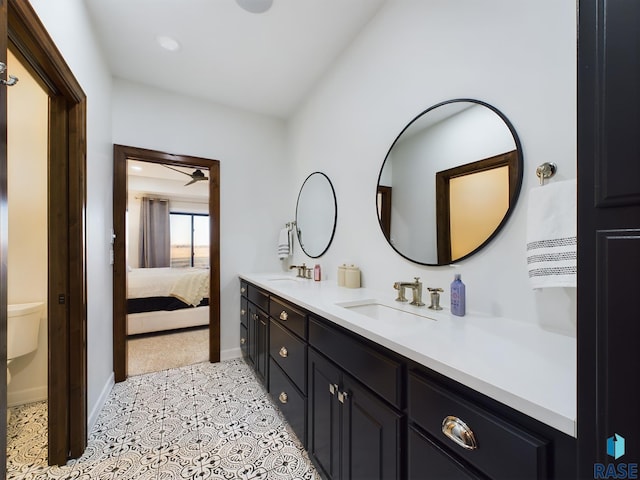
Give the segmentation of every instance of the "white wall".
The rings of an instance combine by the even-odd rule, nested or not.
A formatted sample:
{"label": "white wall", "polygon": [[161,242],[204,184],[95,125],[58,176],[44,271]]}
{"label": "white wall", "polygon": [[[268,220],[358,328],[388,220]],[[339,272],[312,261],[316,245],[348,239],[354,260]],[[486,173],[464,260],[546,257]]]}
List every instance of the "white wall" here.
{"label": "white wall", "polygon": [[87,96],[87,198],[86,221],[88,328],[87,335],[88,365],[88,409],[90,426],[96,419],[96,415],[113,381],[112,338],[112,269],[109,259],[110,237],[112,221],[112,180],[113,162],[111,128],[111,77],[101,52],[95,40],[84,4],[81,0],[61,0],[54,2],[46,0],[31,0],[32,5]]}
{"label": "white wall", "polygon": [[220,160],[221,298],[221,355],[223,359],[239,355],[239,272],[272,271],[281,268],[277,255],[278,232],[295,214],[295,200],[290,203],[288,197],[291,175],[285,155],[285,126],[281,120],[241,111],[118,79],[114,83],[113,124],[113,143]]}
{"label": "white wall", "polygon": [[[555,161],[560,169],[553,181],[576,177],[576,2],[546,0],[534,2],[447,0],[395,0],[386,3],[374,19],[327,74],[288,125],[288,151],[294,167],[294,185],[300,185],[309,173],[320,169],[333,181],[338,200],[338,222],[333,245],[320,260],[325,275],[335,282],[337,265],[349,261],[361,266],[363,285],[387,292],[392,299],[391,282],[421,276],[425,286],[446,288],[443,303],[449,302],[448,288],[455,272],[460,272],[467,286],[467,309],[539,324],[574,335],[575,319],[575,291],[561,289],[534,292],[529,288],[525,252],[525,216],[528,190],[538,184],[534,168],[545,161]],[[523,146],[525,168],[522,195],[508,224],[486,249],[454,267],[423,267],[403,259],[388,245],[377,223],[375,195],[378,175],[387,150],[404,126],[420,112],[439,102],[456,98],[474,98],[487,102],[502,111],[515,127]],[[290,203],[294,203],[298,191],[290,189]],[[297,250],[295,261],[308,260]]]}
{"label": "white wall", "polygon": [[19,78],[20,88],[7,89],[8,137],[8,231],[9,235],[7,277],[8,304],[39,302],[44,304],[41,315],[37,348],[34,352],[15,358],[10,367],[12,378],[7,388],[8,404],[13,406],[47,399],[48,360],[47,307],[47,185],[48,95],[10,51],[8,57],[8,69]]}

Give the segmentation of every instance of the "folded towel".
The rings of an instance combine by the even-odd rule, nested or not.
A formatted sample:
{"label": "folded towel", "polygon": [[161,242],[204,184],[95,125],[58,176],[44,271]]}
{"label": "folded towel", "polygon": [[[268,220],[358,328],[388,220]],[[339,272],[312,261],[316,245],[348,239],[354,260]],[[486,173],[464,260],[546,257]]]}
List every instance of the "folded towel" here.
{"label": "folded towel", "polygon": [[202,270],[204,271],[193,272],[189,272],[182,275],[177,279],[171,289],[170,296],[172,296],[179,299],[185,303],[196,307],[202,300],[202,299],[209,296],[209,281],[210,275],[208,270]]}
{"label": "folded towel", "polygon": [[577,216],[576,179],[564,181],[554,182],[532,188],[529,193],[528,200],[527,227],[527,258],[529,278],[532,288],[561,287],[577,287]]}
{"label": "folded towel", "polygon": [[289,229],[284,227],[279,233],[278,246],[278,257],[282,260],[290,256],[291,252]]}

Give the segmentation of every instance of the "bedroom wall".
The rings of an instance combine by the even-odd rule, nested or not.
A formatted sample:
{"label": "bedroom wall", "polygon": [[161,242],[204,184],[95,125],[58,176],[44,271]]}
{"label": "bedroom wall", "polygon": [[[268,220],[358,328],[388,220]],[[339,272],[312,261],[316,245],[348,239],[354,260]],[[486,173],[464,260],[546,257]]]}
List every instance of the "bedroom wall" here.
{"label": "bedroom wall", "polygon": [[291,172],[285,153],[285,126],[283,121],[184,96],[174,94],[120,79],[114,79],[113,143],[220,160],[221,250],[220,278],[221,282],[221,354],[223,359],[240,356],[238,322],[239,284],[237,276],[239,272],[273,271],[281,267],[276,253],[278,232],[293,217],[296,206],[289,201],[287,185],[291,185]]}
{"label": "bedroom wall", "polygon": [[[337,266],[345,261],[361,266],[364,285],[393,295],[392,282],[421,276],[425,286],[446,288],[443,303],[449,302],[448,287],[455,271],[460,273],[467,286],[467,307],[471,310],[537,324],[575,336],[575,289],[549,289],[535,292],[529,287],[525,254],[527,191],[538,186],[534,168],[545,161],[555,161],[560,169],[553,181],[576,178],[576,2],[541,1],[533,2],[450,0],[395,0],[385,5],[317,86],[304,105],[288,123],[288,151],[294,170],[292,186],[300,185],[309,173],[320,169],[334,182],[338,205],[338,222],[332,248],[319,260],[328,279],[335,282]],[[406,124],[419,113],[438,102],[458,98],[475,98],[492,104],[509,118],[519,135],[524,151],[524,184],[516,209],[505,228],[484,251],[452,267],[424,267],[403,259],[387,244],[377,222],[375,196],[378,174],[389,147]],[[294,262],[316,263],[297,253]],[[289,189],[289,203],[295,203],[297,189]]]}
{"label": "bedroom wall", "polygon": [[87,108],[87,203],[86,211],[87,289],[88,317],[87,321],[88,379],[87,397],[90,427],[95,421],[98,413],[111,388],[113,380],[112,337],[112,271],[109,254],[112,219],[112,169],[111,106],[111,76],[92,32],[90,22],[82,0],[61,0],[54,2],[46,0],[30,0],[32,5],[88,97]]}

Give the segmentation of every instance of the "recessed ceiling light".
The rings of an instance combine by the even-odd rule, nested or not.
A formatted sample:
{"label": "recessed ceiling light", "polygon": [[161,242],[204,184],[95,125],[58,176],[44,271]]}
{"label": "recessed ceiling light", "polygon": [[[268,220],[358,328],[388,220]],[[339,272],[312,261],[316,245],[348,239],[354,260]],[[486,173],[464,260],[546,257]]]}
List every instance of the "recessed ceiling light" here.
{"label": "recessed ceiling light", "polygon": [[236,0],[239,6],[245,10],[252,13],[263,13],[270,9],[274,0]]}
{"label": "recessed ceiling light", "polygon": [[174,52],[180,49],[180,45],[178,41],[173,38],[168,36],[163,36],[161,35],[156,37],[156,39],[159,45],[166,50]]}

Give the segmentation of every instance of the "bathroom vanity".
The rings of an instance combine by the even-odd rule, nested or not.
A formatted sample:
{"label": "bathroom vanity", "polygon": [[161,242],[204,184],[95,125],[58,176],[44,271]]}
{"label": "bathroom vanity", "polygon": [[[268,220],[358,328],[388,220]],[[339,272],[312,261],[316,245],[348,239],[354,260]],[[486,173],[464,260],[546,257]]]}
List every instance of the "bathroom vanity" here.
{"label": "bathroom vanity", "polygon": [[447,312],[395,303],[393,292],[374,292],[367,289],[344,289],[328,281],[318,282],[275,274],[240,275],[241,307],[241,348],[246,361],[251,364],[324,477],[333,479],[366,478],[424,478],[525,479],[575,478],[575,339],[504,319],[471,315],[456,317]]}

